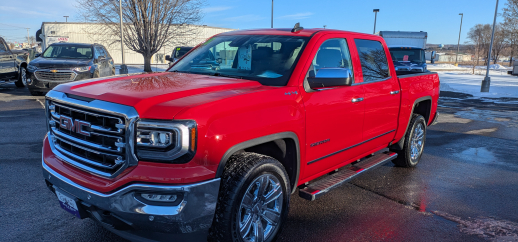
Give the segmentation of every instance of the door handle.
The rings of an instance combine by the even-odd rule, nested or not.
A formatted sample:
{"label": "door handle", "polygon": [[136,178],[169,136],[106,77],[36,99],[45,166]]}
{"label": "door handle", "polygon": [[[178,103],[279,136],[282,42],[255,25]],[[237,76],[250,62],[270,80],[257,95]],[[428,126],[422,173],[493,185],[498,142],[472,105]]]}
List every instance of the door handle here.
{"label": "door handle", "polygon": [[353,103],[360,102],[364,100],[364,98],[353,98],[352,101]]}
{"label": "door handle", "polygon": [[399,90],[395,90],[397,91],[391,91],[390,94],[392,95],[400,93],[399,92]]}

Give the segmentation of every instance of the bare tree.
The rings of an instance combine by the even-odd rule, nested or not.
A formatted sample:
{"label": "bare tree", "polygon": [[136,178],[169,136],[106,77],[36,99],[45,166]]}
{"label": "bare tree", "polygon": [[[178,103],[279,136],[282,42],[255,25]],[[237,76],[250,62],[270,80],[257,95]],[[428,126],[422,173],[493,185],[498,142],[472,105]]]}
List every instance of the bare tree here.
{"label": "bare tree", "polygon": [[508,39],[506,35],[507,34],[503,26],[504,25],[500,23],[495,26],[495,31],[493,45],[492,57],[494,61],[495,62],[492,64],[497,64],[498,58],[499,60],[500,55],[505,48],[507,48],[508,44]]}
{"label": "bare tree", "polygon": [[510,55],[510,59],[509,66],[512,66],[513,61],[513,57],[517,47],[518,47],[518,0],[508,0],[505,6],[506,6],[503,10],[502,16],[504,17],[504,22],[502,26],[506,34],[506,37],[509,43]]}
{"label": "bare tree", "polygon": [[[122,0],[122,6],[124,45],[129,49],[143,55],[144,61],[144,71],[151,72],[151,58],[155,54],[162,48],[171,44],[173,40],[194,38],[197,30],[192,25],[198,22],[202,17],[201,8],[205,0]],[[119,43],[120,30],[119,23],[120,19],[119,8],[119,2],[111,0],[77,0],[82,15],[86,20],[100,24],[98,29],[95,30],[98,36],[102,36],[113,44]]]}

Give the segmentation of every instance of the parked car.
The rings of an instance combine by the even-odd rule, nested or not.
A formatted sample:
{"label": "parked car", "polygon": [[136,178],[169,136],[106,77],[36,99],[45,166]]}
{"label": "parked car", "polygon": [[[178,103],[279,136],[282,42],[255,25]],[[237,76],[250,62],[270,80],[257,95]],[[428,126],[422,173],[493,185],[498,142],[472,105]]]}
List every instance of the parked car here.
{"label": "parked car", "polygon": [[67,43],[56,43],[51,45],[37,58],[31,61],[27,67],[28,75],[29,79],[27,81],[28,87],[32,95],[42,95],[60,84],[81,80],[92,78],[96,78],[115,75],[115,67],[114,62],[111,56],[104,46],[97,44]]}
{"label": "parked car", "polygon": [[169,60],[169,66],[171,66],[182,57],[192,49],[195,47],[191,47],[181,46],[182,47],[178,47],[174,48],[174,49],[171,56],[167,55],[166,56],[165,58],[168,62]]}
{"label": "parked car", "polygon": [[427,127],[435,123],[438,116],[439,76],[432,72],[398,76],[385,42],[381,36],[327,29],[304,29],[298,25],[294,29],[243,30],[218,34],[197,47],[170,68],[168,72],[140,74],[96,81],[63,84],[48,93],[46,99],[48,133],[43,142],[42,166],[44,178],[49,189],[56,194],[61,207],[79,218],[91,218],[118,235],[131,240],[147,239],[156,240],[206,241],[208,236],[213,241],[274,241],[287,218],[290,196],[298,190],[301,197],[312,201],[353,178],[390,160],[399,167],[415,167],[419,163],[425,144]]}
{"label": "parked car", "polygon": [[14,79],[16,87],[25,87],[27,78],[26,80],[27,75],[26,70],[27,64],[30,60],[30,55],[29,51],[19,50],[11,50],[3,38],[0,37],[0,81],[6,82]]}

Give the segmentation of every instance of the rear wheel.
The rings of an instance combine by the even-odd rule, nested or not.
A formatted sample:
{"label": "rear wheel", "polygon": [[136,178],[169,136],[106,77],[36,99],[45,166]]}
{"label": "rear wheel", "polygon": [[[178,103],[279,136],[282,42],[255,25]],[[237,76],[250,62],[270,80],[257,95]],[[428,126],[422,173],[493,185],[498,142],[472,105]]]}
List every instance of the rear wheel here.
{"label": "rear wheel", "polygon": [[15,83],[16,87],[17,87],[21,88],[26,86],[27,84],[27,74],[25,66],[20,68],[20,73],[19,73],[17,81]]}
{"label": "rear wheel", "polygon": [[267,241],[274,241],[278,235],[288,214],[290,190],[287,173],[280,162],[268,156],[247,152],[243,152],[232,156],[229,160],[225,171],[221,178],[221,185],[214,219],[210,234],[210,241],[258,242]]}
{"label": "rear wheel", "polygon": [[392,161],[396,166],[403,167],[415,167],[419,162],[421,158],[423,151],[425,143],[426,137],[426,121],[422,115],[417,114],[413,114],[407,133],[405,135],[405,141],[402,151],[390,150],[398,153],[398,157]]}

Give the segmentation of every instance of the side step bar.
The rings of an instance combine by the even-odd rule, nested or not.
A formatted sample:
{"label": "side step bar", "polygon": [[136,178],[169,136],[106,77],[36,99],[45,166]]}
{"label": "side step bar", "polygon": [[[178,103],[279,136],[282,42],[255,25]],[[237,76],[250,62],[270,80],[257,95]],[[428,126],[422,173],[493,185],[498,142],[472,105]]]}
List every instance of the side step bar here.
{"label": "side step bar", "polygon": [[383,153],[378,154],[365,159],[347,168],[341,170],[324,178],[313,183],[304,188],[299,190],[299,196],[305,199],[312,201],[321,196],[325,194],[334,188],[336,188],[343,184],[344,184],[361,173],[383,164],[396,158],[398,153],[388,151]]}

